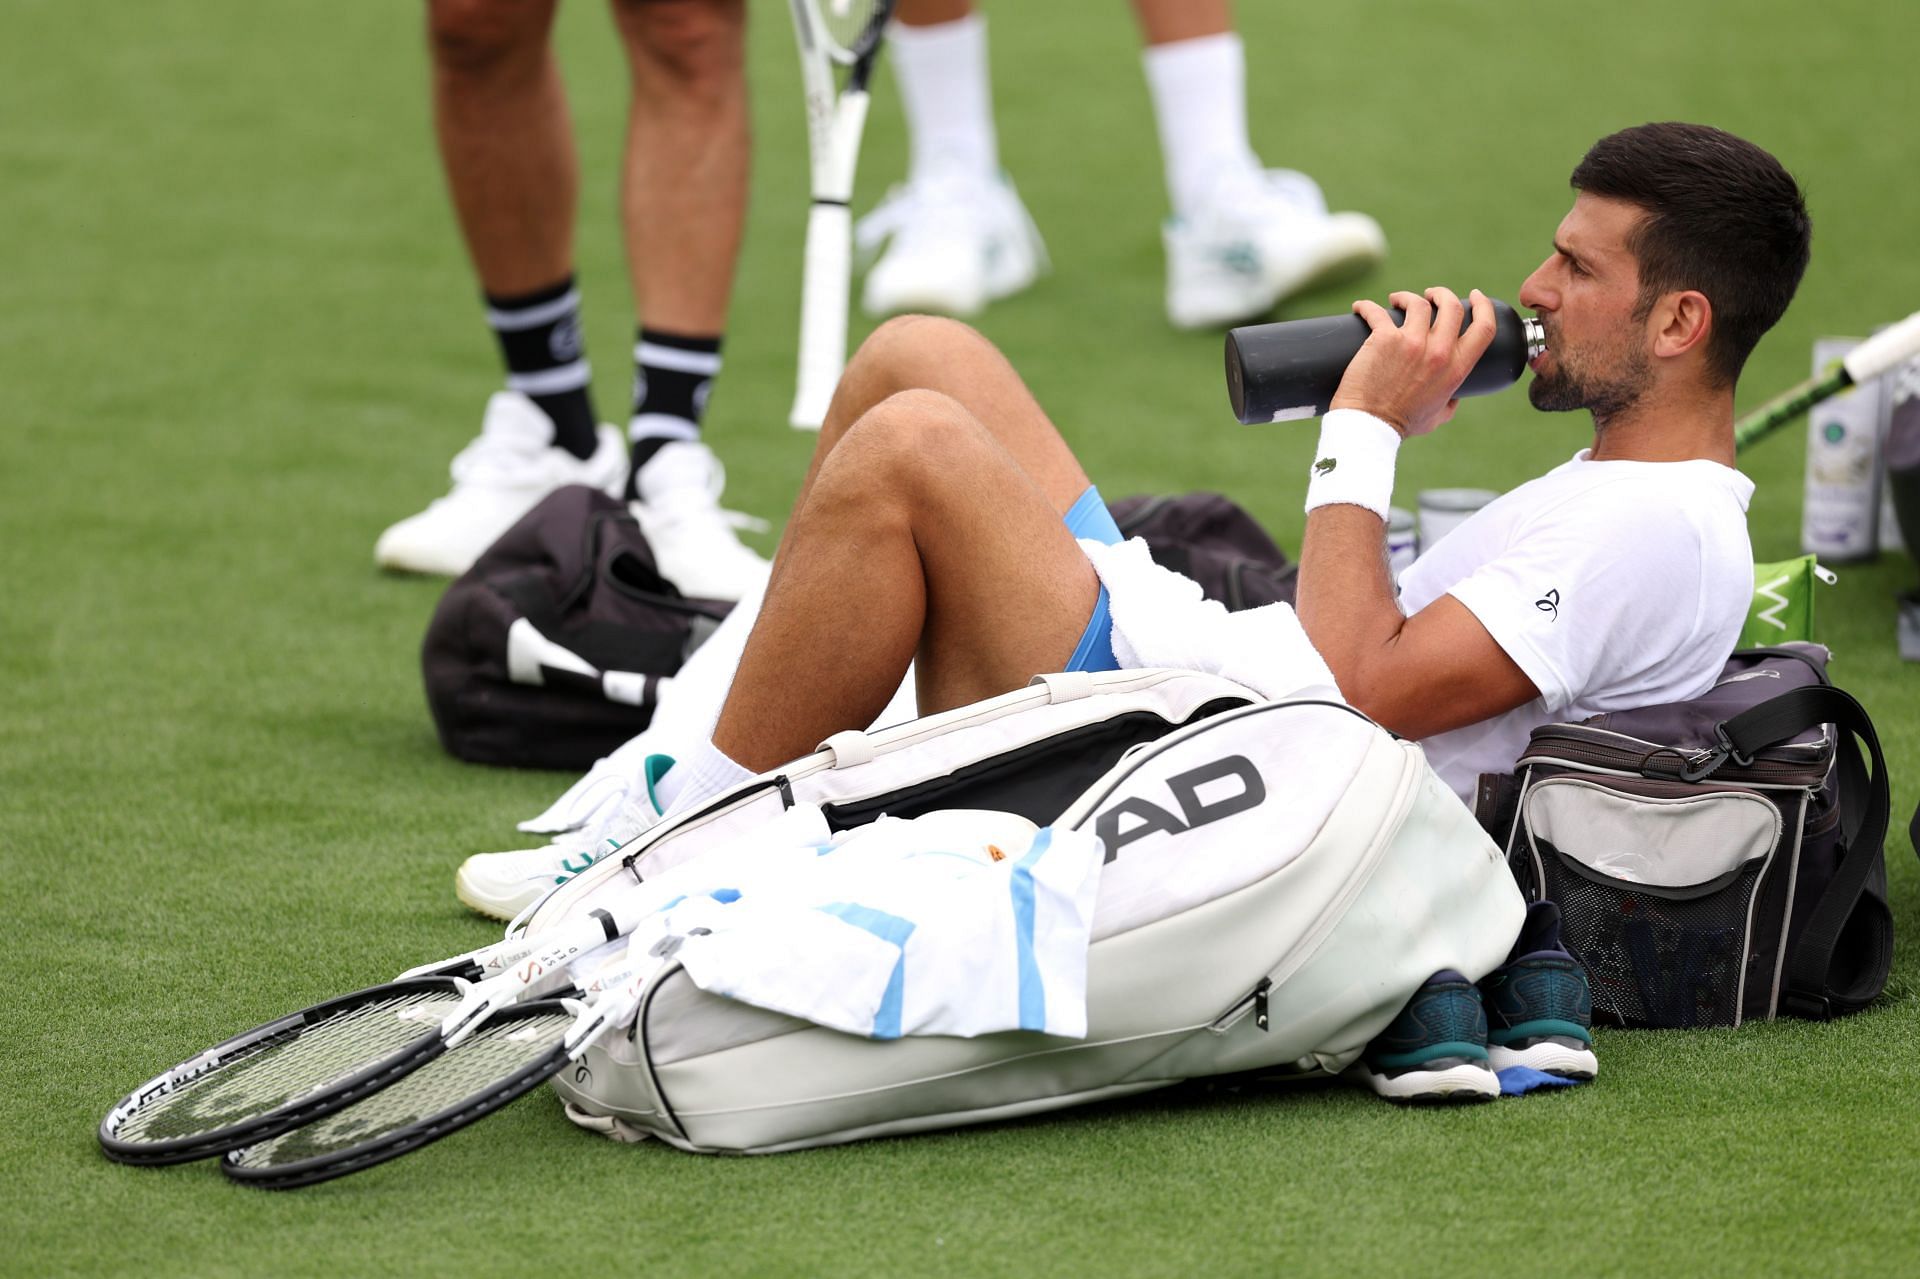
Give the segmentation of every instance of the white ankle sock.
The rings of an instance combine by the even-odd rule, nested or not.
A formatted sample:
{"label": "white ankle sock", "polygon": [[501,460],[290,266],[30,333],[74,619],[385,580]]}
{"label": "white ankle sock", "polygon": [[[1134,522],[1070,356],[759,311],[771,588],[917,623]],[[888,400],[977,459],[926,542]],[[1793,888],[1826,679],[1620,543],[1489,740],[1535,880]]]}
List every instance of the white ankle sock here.
{"label": "white ankle sock", "polygon": [[1237,33],[1225,33],[1146,47],[1143,60],[1157,122],[1170,200],[1176,217],[1189,217],[1204,204],[1211,190],[1222,183],[1248,180],[1262,168],[1250,145],[1247,132],[1244,49]]}
{"label": "white ankle sock", "polygon": [[998,173],[997,140],[992,112],[985,18],[976,12],[962,19],[924,26],[891,25],[885,56],[892,60],[908,127],[911,159],[908,179],[918,184],[942,176],[990,178]]}
{"label": "white ankle sock", "polygon": [[708,741],[677,763],[666,775],[656,789],[673,791],[672,798],[662,793],[661,798],[667,805],[667,814],[673,815],[686,811],[756,775],[733,760]]}

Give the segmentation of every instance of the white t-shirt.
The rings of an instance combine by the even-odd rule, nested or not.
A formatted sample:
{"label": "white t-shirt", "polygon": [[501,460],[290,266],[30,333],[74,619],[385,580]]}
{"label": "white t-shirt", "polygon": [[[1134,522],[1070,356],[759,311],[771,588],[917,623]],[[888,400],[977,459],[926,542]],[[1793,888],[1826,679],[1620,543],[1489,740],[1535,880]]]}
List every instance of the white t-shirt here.
{"label": "white t-shirt", "polygon": [[1712,687],[1743,626],[1753,593],[1752,555],[1744,516],[1754,483],[1735,470],[1703,459],[1680,462],[1589,461],[1584,449],[1566,464],[1497,498],[1444,537],[1401,574],[1399,604],[1409,617],[1447,593],[1467,607],[1541,692],[1537,699],[1496,717],[1422,740],[1430,764],[1469,803],[1480,773],[1510,771],[1537,725],[1695,697]]}

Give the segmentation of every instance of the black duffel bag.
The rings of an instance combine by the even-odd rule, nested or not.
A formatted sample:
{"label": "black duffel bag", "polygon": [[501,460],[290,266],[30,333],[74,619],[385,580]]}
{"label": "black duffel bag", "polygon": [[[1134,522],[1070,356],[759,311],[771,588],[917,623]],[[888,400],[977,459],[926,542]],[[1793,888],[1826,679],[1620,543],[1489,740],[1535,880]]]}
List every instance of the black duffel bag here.
{"label": "black duffel bag", "polygon": [[645,538],[625,504],[591,487],[569,486],[551,493],[487,549],[470,569],[449,586],[429,624],[421,652],[428,703],[445,749],[472,762],[582,771],[648,726],[663,680],[672,676],[726,614],[730,604],[685,598],[658,573]]}
{"label": "black duffel bag", "polygon": [[1588,970],[1596,1021],[1639,1027],[1716,1026],[1787,1015],[1823,1020],[1859,1010],[1880,995],[1887,981],[1894,944],[1883,851],[1890,801],[1885,764],[1873,726],[1860,703],[1828,681],[1824,647],[1801,643],[1734,653],[1713,689],[1694,700],[1537,727],[1513,775],[1483,777],[1476,809],[1489,829],[1505,836],[1509,863],[1525,895],[1559,904],[1566,944]]}
{"label": "black duffel bag", "polygon": [[1207,597],[1222,602],[1233,612],[1277,602],[1294,603],[1298,569],[1256,519],[1229,498],[1213,492],[1194,492],[1175,496],[1130,496],[1109,503],[1109,511],[1124,536],[1144,539],[1155,562],[1198,583]]}

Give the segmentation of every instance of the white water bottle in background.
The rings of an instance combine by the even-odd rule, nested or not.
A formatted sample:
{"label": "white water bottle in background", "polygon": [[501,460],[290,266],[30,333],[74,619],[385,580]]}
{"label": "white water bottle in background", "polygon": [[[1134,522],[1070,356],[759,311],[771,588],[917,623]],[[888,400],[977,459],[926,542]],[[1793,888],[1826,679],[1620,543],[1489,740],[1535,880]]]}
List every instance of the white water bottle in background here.
{"label": "white water bottle in background", "polygon": [[[1810,410],[1806,456],[1801,546],[1828,564],[1869,560],[1877,554],[1883,476],[1879,465],[1882,385],[1877,380],[1850,388],[1820,403]],[[1813,346],[1813,370],[1816,375],[1842,359],[1861,339],[1821,338]]]}

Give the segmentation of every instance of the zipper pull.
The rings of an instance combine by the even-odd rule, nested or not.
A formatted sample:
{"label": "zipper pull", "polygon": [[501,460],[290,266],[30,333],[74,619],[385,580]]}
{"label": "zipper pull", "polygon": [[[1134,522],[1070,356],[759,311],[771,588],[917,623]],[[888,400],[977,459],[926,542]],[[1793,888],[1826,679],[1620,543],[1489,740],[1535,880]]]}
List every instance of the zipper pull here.
{"label": "zipper pull", "polygon": [[1263,977],[1255,989],[1253,997],[1255,1022],[1258,1028],[1263,1032],[1269,1031],[1270,1026],[1268,996],[1271,986],[1271,979]]}

